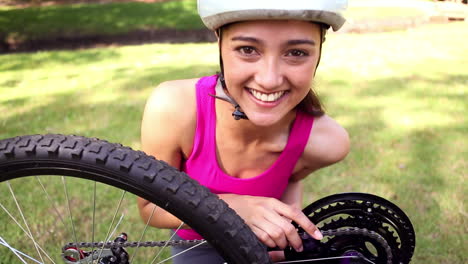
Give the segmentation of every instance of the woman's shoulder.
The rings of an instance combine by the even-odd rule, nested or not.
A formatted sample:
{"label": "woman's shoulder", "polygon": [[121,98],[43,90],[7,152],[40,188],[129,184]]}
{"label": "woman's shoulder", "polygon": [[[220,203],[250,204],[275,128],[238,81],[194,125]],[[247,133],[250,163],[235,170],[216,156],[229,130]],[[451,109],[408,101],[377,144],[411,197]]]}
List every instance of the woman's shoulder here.
{"label": "woman's shoulder", "polygon": [[142,136],[142,142],[148,145],[165,143],[182,147],[184,149],[191,147],[192,135],[195,131],[196,123],[196,90],[195,86],[198,79],[188,79],[184,80],[166,81],[157,86],[152,92],[146,103],[144,111],[141,130]]}
{"label": "woman's shoulder", "polygon": [[167,107],[183,105],[186,101],[194,99],[195,95],[195,85],[199,79],[184,79],[182,80],[176,80],[166,81],[160,84],[153,90],[148,102],[152,104],[155,103],[159,106],[163,107]]}
{"label": "woman's shoulder", "polygon": [[346,130],[328,115],[323,115],[323,116],[315,118],[313,127],[306,146],[303,157],[307,163],[314,164],[312,169],[315,170],[332,164],[344,159],[349,152],[350,144],[349,136]]}
{"label": "woman's shoulder", "polygon": [[154,89],[146,103],[145,114],[163,116],[169,115],[169,117],[188,118],[196,111],[195,86],[198,79],[186,79],[182,80],[177,80],[167,81],[160,84]]}

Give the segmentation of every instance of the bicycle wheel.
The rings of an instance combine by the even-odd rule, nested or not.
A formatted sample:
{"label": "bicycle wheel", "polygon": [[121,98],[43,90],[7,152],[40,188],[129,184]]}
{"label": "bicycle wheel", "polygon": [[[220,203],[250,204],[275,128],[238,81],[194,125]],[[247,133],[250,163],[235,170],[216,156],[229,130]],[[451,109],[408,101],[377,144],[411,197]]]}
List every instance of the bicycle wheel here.
{"label": "bicycle wheel", "polygon": [[[92,201],[90,206],[84,204],[88,194],[101,202],[111,200],[121,195],[113,195],[101,185],[115,187],[125,195],[126,191],[132,194],[133,204],[136,196],[144,198],[172,213],[203,236],[210,245],[215,248],[228,263],[271,263],[265,248],[238,215],[216,196],[183,173],[165,163],[143,153],[118,144],[113,144],[102,140],[76,136],[52,135],[33,135],[0,140],[0,181],[2,185],[0,219],[2,223],[7,219],[14,223],[0,233],[0,247],[5,246],[0,257],[0,263],[19,263],[4,256],[14,256],[26,263],[56,263],[63,263],[62,248],[49,248],[44,244],[53,243],[63,246],[69,243],[76,243],[86,241],[95,241],[99,230],[105,230],[106,236],[98,241],[107,241],[111,229],[116,225],[118,213],[109,207],[100,208],[100,202]],[[112,214],[110,228],[95,228],[95,224],[99,225]],[[139,214],[133,209],[121,209],[126,206],[115,206],[121,210],[129,210],[128,215],[133,216]],[[67,257],[70,263],[77,263],[78,255],[72,255]],[[64,190],[62,194],[56,196],[49,188]],[[38,202],[32,195],[41,194],[44,202]],[[58,178],[61,183],[56,186],[48,181]],[[31,248],[30,253],[15,249],[27,247]],[[64,206],[55,206],[56,202],[64,200]],[[66,226],[72,230],[61,232],[61,228]],[[91,183],[91,187],[85,187],[83,182]],[[13,226],[19,226],[18,231],[12,231]],[[46,249],[54,252],[45,254]],[[13,213],[14,209],[18,209],[19,213]],[[21,254],[27,253],[30,259]],[[77,254],[82,254],[77,247]],[[23,234],[24,238],[16,238]]]}

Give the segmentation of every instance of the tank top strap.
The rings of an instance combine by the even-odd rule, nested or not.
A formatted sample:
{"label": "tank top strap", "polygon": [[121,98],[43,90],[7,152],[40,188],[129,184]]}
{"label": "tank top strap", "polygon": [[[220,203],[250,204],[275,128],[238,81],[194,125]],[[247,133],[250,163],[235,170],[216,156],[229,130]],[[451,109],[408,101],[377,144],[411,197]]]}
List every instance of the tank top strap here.
{"label": "tank top strap", "polygon": [[306,113],[301,111],[297,111],[295,120],[291,129],[287,144],[282,154],[277,162],[291,175],[297,162],[302,155],[304,151],[310,136],[314,121],[314,117]]}
{"label": "tank top strap", "polygon": [[212,126],[215,125],[215,114],[213,112],[215,101],[213,97],[208,94],[215,94],[215,88],[218,78],[217,74],[212,76],[209,76],[200,78],[196,84],[196,106],[197,104],[196,131],[193,146],[189,159],[196,158],[208,158],[210,153],[206,151],[212,149],[210,145],[214,144],[214,140],[209,140],[214,139],[215,135],[213,134],[215,130]]}

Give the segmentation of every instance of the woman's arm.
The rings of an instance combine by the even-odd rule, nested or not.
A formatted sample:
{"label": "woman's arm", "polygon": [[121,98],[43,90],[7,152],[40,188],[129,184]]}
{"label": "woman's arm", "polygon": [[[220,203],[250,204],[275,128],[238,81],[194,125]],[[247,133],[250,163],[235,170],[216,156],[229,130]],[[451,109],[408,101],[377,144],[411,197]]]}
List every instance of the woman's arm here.
{"label": "woman's arm", "polygon": [[[156,88],[148,100],[144,112],[141,129],[141,140],[142,150],[146,153],[166,162],[176,168],[180,169],[182,159],[191,151],[192,142],[196,124],[195,109],[195,80],[182,80],[163,83]],[[146,222],[151,218],[149,225],[160,228],[177,228],[182,224],[180,220],[171,214],[142,198],[138,198],[137,201],[141,217]]]}
{"label": "woman's arm", "polygon": [[303,183],[300,181],[290,181],[281,199],[281,201],[289,205],[294,206],[297,208],[302,208],[303,190]]}
{"label": "woman's arm", "polygon": [[274,198],[263,197],[243,195],[227,194],[220,194],[220,198],[227,202],[231,208],[235,210],[237,214],[243,218],[246,223],[256,235],[261,242],[272,248],[277,247],[283,249],[290,245],[299,252],[303,250],[302,241],[297,232],[295,227],[290,223],[293,221],[299,224],[307,233],[312,235],[315,239],[321,239],[322,235],[316,227],[302,212],[300,208],[294,205],[289,205],[284,202]]}
{"label": "woman's arm", "polygon": [[345,158],[349,150],[349,138],[347,132],[337,123],[332,119],[326,115],[316,119],[307,144],[303,154],[296,167],[297,171],[291,176],[289,184],[280,201],[273,199],[258,197],[245,197],[235,200],[228,200],[228,202],[242,217],[256,234],[262,242],[271,247],[277,246],[283,248],[288,245],[293,246],[297,251],[301,251],[302,243],[294,227],[290,222],[293,221],[300,225],[307,233],[317,239],[321,239],[322,235],[315,226],[301,211],[302,206],[303,186],[302,180],[312,173],[312,172],[340,161]]}
{"label": "woman's arm", "polygon": [[307,144],[300,160],[303,169],[292,177],[292,181],[299,181],[305,178],[314,171],[334,164],[344,159],[350,151],[350,142],[348,132],[334,120],[326,115],[316,118]]}

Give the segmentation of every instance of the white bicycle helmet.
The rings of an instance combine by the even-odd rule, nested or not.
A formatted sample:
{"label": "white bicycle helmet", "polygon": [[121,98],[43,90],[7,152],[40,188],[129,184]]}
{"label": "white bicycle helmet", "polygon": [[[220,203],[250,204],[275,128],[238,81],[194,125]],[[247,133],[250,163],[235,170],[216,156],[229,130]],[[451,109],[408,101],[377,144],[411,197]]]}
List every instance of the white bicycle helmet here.
{"label": "white bicycle helmet", "polygon": [[215,31],[222,26],[230,23],[243,21],[254,20],[285,19],[312,21],[322,23],[331,26],[335,32],[342,27],[345,21],[343,14],[347,7],[348,0],[198,0],[198,12],[204,24],[210,29]]}

